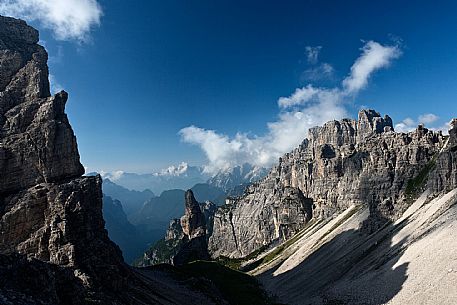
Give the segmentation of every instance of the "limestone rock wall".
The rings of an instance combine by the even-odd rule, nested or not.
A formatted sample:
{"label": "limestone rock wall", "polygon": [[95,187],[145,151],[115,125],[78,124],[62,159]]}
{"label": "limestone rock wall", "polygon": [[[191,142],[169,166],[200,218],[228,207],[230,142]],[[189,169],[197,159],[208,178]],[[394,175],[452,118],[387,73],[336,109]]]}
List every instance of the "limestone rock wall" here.
{"label": "limestone rock wall", "polygon": [[60,277],[69,283],[80,284],[81,290],[68,304],[81,302],[90,295],[96,300],[108,299],[105,293],[126,286],[130,272],[124,262],[119,248],[109,240],[104,224],[102,209],[101,179],[97,177],[80,177],[84,172],[80,160],[75,136],[65,113],[65,105],[68,96],[65,91],[50,97],[48,77],[47,53],[38,43],[38,32],[22,21],[0,16],[0,254],[4,256],[4,261],[30,259],[31,269],[38,265],[32,261],[43,262],[57,267],[46,267],[54,273],[48,275],[49,279]]}
{"label": "limestone rock wall", "polygon": [[326,218],[354,204],[369,205],[372,216],[366,226],[366,230],[373,231],[381,225],[380,221],[386,219],[395,220],[407,207],[409,202],[406,190],[409,181],[418,175],[423,168],[435,158],[447,139],[441,134],[419,126],[415,131],[408,133],[397,133],[393,131],[392,121],[389,116],[382,117],[374,110],[361,110],[357,120],[330,121],[321,127],[316,127],[309,130],[309,135],[298,148],[280,158],[278,165],[274,166],[267,177],[249,187],[243,195],[217,211],[215,217],[213,234],[210,239],[209,250],[213,256],[243,257],[260,248],[273,242],[285,240],[305,225],[311,216],[315,218]]}
{"label": "limestone rock wall", "polygon": [[[102,213],[101,177],[82,177],[84,170],[80,162],[76,139],[65,112],[67,97],[65,91],[50,97],[46,51],[38,43],[38,32],[20,20],[0,16],[0,304],[29,305],[33,304],[66,305],[99,304],[225,304],[216,288],[205,284],[204,280],[196,279],[186,282],[172,278],[173,270],[139,270],[131,268],[124,263],[120,249],[109,240]],[[189,224],[195,222],[191,217]]]}
{"label": "limestone rock wall", "polygon": [[0,21],[1,25],[0,34],[0,170],[0,194],[17,191],[44,182],[53,182],[68,178],[81,176],[85,171],[79,161],[79,156],[75,137],[64,110],[67,99],[67,93],[63,92],[51,97],[49,90],[47,59],[47,54],[43,47],[38,45],[38,32],[21,21],[15,19],[2,17]]}
{"label": "limestone rock wall", "polygon": [[453,189],[457,187],[457,119],[453,119],[451,123],[451,128],[449,132],[449,137],[447,142],[445,146],[439,155],[433,163],[432,166],[430,178],[428,181],[428,187],[435,192],[448,191]]}

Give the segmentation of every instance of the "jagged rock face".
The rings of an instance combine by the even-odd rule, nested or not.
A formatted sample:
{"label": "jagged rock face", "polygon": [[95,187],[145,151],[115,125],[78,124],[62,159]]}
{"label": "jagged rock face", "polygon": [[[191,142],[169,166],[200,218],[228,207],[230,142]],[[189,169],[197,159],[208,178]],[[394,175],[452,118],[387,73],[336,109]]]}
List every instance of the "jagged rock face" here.
{"label": "jagged rock face", "polygon": [[451,123],[451,128],[449,131],[449,138],[447,144],[439,155],[436,160],[432,165],[430,177],[428,180],[428,187],[435,192],[448,191],[453,189],[457,187],[457,119],[453,119]]}
{"label": "jagged rock face", "polygon": [[48,71],[46,63],[47,59],[47,54],[43,47],[37,45],[39,37],[37,30],[27,26],[25,22],[11,18],[1,17],[0,40],[0,88],[2,100],[0,108],[0,113],[2,116],[10,109],[24,102],[33,101],[39,98],[45,98],[50,96],[48,77]]}
{"label": "jagged rock face", "polygon": [[[3,214],[0,220],[1,238],[0,249],[1,253],[12,253],[17,252],[33,258],[63,266],[82,266],[87,260],[96,259],[109,262],[118,263],[123,260],[118,249],[111,244],[107,238],[105,245],[100,237],[107,237],[101,210],[101,181],[99,177],[82,177],[63,184],[40,184],[6,197],[3,201]],[[110,258],[111,251],[115,254]]]}
{"label": "jagged rock face", "polygon": [[213,202],[209,201],[204,201],[206,202],[200,204],[201,209],[203,213],[206,225],[206,235],[207,239],[212,235],[213,229],[214,220],[214,216],[217,210],[217,207]]}
{"label": "jagged rock face", "polygon": [[64,110],[68,95],[64,92],[50,98],[48,77],[47,54],[43,47],[38,45],[38,32],[21,21],[10,18],[2,17],[0,21],[0,124],[0,171],[7,174],[0,175],[0,193],[14,192],[44,182],[52,182],[71,177],[76,177],[84,174],[84,169],[80,163],[76,140]]}
{"label": "jagged rock face", "polygon": [[199,259],[208,260],[210,257],[207,249],[208,247],[207,232],[205,214],[202,210],[202,208],[199,203],[195,199],[192,190],[187,190],[185,196],[185,215],[180,219],[184,236],[181,244],[176,254],[173,258],[173,265],[182,265]]}
{"label": "jagged rock face", "polygon": [[[306,198],[298,188],[288,186],[271,192],[260,183],[249,188],[244,195],[242,201],[236,199],[233,201],[229,200],[227,204],[219,208],[214,217],[213,232],[210,238],[209,246],[209,250],[214,257],[222,256],[243,257],[256,250],[258,245],[266,245],[265,241],[271,242],[275,240],[285,240],[289,238],[306,224],[312,218],[312,208],[313,202],[311,198]],[[246,240],[252,240],[251,245],[247,244]]]}
{"label": "jagged rock face", "polygon": [[208,239],[212,231],[214,215],[217,209],[216,205],[209,201],[202,203],[198,203],[195,199],[192,191],[188,190],[185,194],[185,214],[179,219],[175,219],[171,220],[164,239],[160,240],[150,249],[145,253],[142,261],[137,264],[143,266],[152,265],[162,263],[170,263],[176,265],[181,265],[194,260],[210,258],[208,251]]}
{"label": "jagged rock face", "polygon": [[89,304],[205,304],[224,303],[224,301],[211,301],[210,294],[218,294],[210,288],[206,291],[195,289],[201,281],[194,281],[194,288],[182,281],[179,285],[167,278],[165,271],[158,280],[153,271],[131,269],[124,263],[120,249],[109,240],[102,214],[101,176],[81,177],[84,171],[80,163],[75,137],[64,111],[67,94],[63,92],[51,97],[48,83],[47,55],[44,49],[38,45],[38,32],[22,21],[0,16],[0,270],[0,303],[9,305],[54,304],[74,305]]}
{"label": "jagged rock face", "polygon": [[[444,145],[445,137],[422,127],[411,133],[397,133],[393,131],[392,121],[387,115],[383,118],[373,110],[361,110],[357,120],[330,121],[323,126],[310,129],[308,138],[295,150],[284,155],[266,178],[248,188],[243,196],[234,200],[227,206],[219,209],[215,216],[213,233],[209,242],[209,250],[213,256],[243,257],[258,249],[275,241],[287,238],[306,224],[312,209],[312,216],[318,218],[326,218],[354,204],[362,204],[369,205],[372,216],[365,229],[372,231],[381,225],[381,221],[396,219],[408,206],[408,195],[406,191],[409,180],[417,176],[421,170],[428,164]],[[277,211],[288,217],[276,217]]]}
{"label": "jagged rock face", "polygon": [[449,132],[449,147],[452,149],[456,147],[457,145],[457,119],[453,119],[451,122],[451,128]]}
{"label": "jagged rock face", "polygon": [[201,209],[199,203],[195,199],[192,191],[188,190],[185,195],[185,215],[181,219],[181,224],[184,234],[188,236],[189,239],[195,238],[206,234],[206,223],[204,215]]}
{"label": "jagged rock face", "polygon": [[[0,16],[0,219],[0,254],[13,257],[18,254],[28,259],[33,259],[59,266],[55,275],[64,272],[60,268],[65,267],[65,277],[68,282],[79,283],[88,291],[109,290],[118,289],[126,285],[126,278],[129,273],[123,262],[122,254],[117,246],[109,240],[104,225],[102,213],[101,177],[81,177],[84,171],[80,161],[75,137],[64,110],[68,95],[63,91],[51,98],[49,88],[46,50],[38,44],[38,32],[21,21]],[[79,303],[76,297],[74,302]]]}

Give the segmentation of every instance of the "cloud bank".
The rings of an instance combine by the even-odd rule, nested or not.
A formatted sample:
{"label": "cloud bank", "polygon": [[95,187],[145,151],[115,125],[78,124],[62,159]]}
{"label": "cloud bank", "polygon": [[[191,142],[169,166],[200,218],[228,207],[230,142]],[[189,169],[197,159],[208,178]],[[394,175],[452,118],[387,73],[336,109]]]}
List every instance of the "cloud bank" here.
{"label": "cloud bank", "polygon": [[398,132],[409,132],[415,130],[419,124],[422,124],[428,128],[432,130],[437,130],[435,131],[441,130],[444,134],[448,134],[450,127],[450,122],[441,125],[437,125],[439,118],[437,115],[430,113],[420,115],[416,120],[410,118],[406,118],[400,122],[396,124],[394,128]]}
{"label": "cloud bank", "polygon": [[86,41],[92,28],[99,25],[102,14],[102,10],[99,4],[96,0],[1,0],[0,5],[0,14],[23,19],[29,21],[37,21],[45,28],[50,29],[58,40],[71,40]]}
{"label": "cloud bank", "polygon": [[[203,151],[208,159],[208,163],[205,169],[208,172],[214,172],[247,162],[259,166],[269,166],[276,162],[280,156],[298,146],[307,135],[308,129],[334,119],[340,119],[349,115],[346,109],[347,101],[354,97],[367,86],[370,77],[375,71],[388,66],[395,59],[401,55],[401,49],[397,45],[385,46],[373,41],[367,41],[361,49],[361,54],[351,67],[349,75],[342,81],[340,86],[329,88],[316,87],[311,84],[298,88],[288,97],[280,97],[277,102],[279,107],[278,121],[268,123],[266,135],[259,136],[252,136],[242,133],[238,133],[233,137],[195,126],[190,126],[182,129],[179,133],[183,142],[199,146]],[[320,48],[308,50],[308,61],[316,63]]]}

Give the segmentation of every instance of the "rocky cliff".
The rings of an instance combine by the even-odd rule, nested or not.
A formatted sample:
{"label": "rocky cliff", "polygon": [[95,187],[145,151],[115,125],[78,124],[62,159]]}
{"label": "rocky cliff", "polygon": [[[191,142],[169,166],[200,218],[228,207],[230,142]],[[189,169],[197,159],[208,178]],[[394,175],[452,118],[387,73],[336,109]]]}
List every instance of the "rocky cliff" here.
{"label": "rocky cliff", "polygon": [[158,280],[147,270],[139,272],[127,266],[117,245],[109,240],[102,214],[101,177],[82,177],[84,170],[80,162],[75,136],[64,111],[68,96],[64,91],[50,97],[48,77],[47,54],[43,47],[38,45],[38,32],[22,21],[0,16],[0,269],[0,304],[176,304],[217,303],[216,299],[209,300],[207,295],[183,283],[177,292],[175,283],[170,280]]}
{"label": "rocky cliff", "polygon": [[[122,256],[117,246],[108,239],[104,225],[101,208],[102,204],[101,181],[99,177],[81,177],[84,171],[80,163],[75,137],[64,111],[67,95],[64,91],[51,97],[49,92],[48,73],[46,64],[47,54],[43,48],[38,45],[38,32],[22,22],[8,18],[1,18],[0,35],[0,60],[1,64],[0,99],[0,123],[1,127],[0,140],[0,229],[1,233],[0,252],[4,254],[19,254],[29,259],[35,259],[61,266],[70,267],[73,271],[75,279],[95,291],[104,285],[106,289],[116,289],[123,284],[124,269]],[[99,277],[103,274],[104,280]]]}
{"label": "rocky cliff", "polygon": [[208,251],[208,239],[212,232],[213,218],[217,208],[216,205],[209,201],[200,204],[196,201],[192,189],[185,192],[185,214],[179,219],[172,219],[164,239],[159,240],[152,248],[145,253],[143,258],[137,265],[145,266],[163,263],[170,263],[174,265],[182,265],[189,262],[197,260],[206,260],[210,259]]}
{"label": "rocky cliff", "polygon": [[[276,296],[281,303],[318,305],[341,304],[372,305],[387,304],[395,305],[410,304],[457,304],[457,291],[453,288],[457,282],[455,264],[457,213],[457,128],[454,120],[448,137],[443,137],[444,145],[406,184],[400,191],[406,197],[405,201],[392,202],[397,212],[390,214],[382,214],[374,204],[354,204],[342,211],[337,211],[330,217],[314,218],[290,239],[259,254],[258,252],[246,259],[234,260],[245,270],[258,277],[270,293]],[[366,230],[372,225],[384,223],[375,231]],[[425,128],[421,127],[415,133],[426,134]],[[409,206],[406,210],[402,206]]]}
{"label": "rocky cliff", "polygon": [[[263,247],[284,241],[306,225],[311,218],[327,218],[344,210],[353,205],[364,205],[369,207],[371,215],[364,225],[364,231],[373,232],[387,221],[396,220],[411,203],[411,197],[423,187],[424,180],[417,179],[434,162],[441,148],[445,145],[446,137],[439,132],[435,132],[420,126],[414,131],[409,133],[400,133],[394,132],[391,119],[372,110],[361,110],[357,120],[330,121],[323,126],[310,129],[308,137],[298,148],[280,158],[279,162],[265,178],[249,187],[243,196],[230,200],[226,205],[218,210],[214,219],[214,230],[209,242],[209,249],[213,257],[224,256],[235,258],[243,257]],[[448,162],[439,158],[438,162]]]}

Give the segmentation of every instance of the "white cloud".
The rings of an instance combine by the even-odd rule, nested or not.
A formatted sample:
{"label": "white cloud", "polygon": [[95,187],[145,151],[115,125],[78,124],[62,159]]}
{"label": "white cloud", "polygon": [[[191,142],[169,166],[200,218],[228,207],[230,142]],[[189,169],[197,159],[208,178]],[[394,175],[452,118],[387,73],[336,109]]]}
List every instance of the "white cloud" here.
{"label": "white cloud", "polygon": [[292,106],[301,105],[309,101],[314,98],[319,91],[319,89],[315,88],[311,85],[310,84],[305,87],[301,88],[297,88],[293,94],[291,96],[287,97],[280,97],[278,100],[278,105],[283,108],[292,107]]}
{"label": "white cloud", "polygon": [[316,81],[325,79],[329,79],[333,78],[334,70],[333,66],[327,63],[322,63],[320,64],[307,69],[302,73],[301,78],[302,80],[311,81]]}
{"label": "white cloud", "polygon": [[397,58],[401,55],[401,51],[397,45],[391,46],[385,46],[373,41],[368,41],[362,48],[362,54],[355,62],[351,68],[351,73],[343,82],[343,86],[347,94],[356,93],[367,85],[370,75],[375,71],[381,68],[388,66],[393,59]]}
{"label": "white cloud", "polygon": [[306,50],[307,61],[310,67],[303,72],[300,78],[305,81],[315,81],[332,78],[333,77],[334,69],[330,64],[324,62],[319,64],[319,56],[322,46],[308,46],[304,49]]}
{"label": "white cloud", "polygon": [[63,90],[63,86],[58,82],[53,74],[49,74],[50,89],[52,94],[55,94]]}
{"label": "white cloud", "polygon": [[[188,163],[184,162],[181,162],[178,166],[174,165],[172,165],[166,168],[161,170],[160,175],[171,176],[180,176],[180,175],[185,173],[188,169]],[[156,175],[159,175],[159,173],[156,173]]]}
{"label": "white cloud", "polygon": [[122,178],[122,177],[125,173],[124,171],[118,170],[120,171],[116,171],[110,172],[100,171],[100,173],[99,173],[103,179],[108,179],[112,181],[116,181]]}
{"label": "white cloud", "polygon": [[316,64],[318,61],[318,57],[320,52],[322,48],[322,46],[314,46],[316,47],[310,46],[306,46],[305,51],[306,51],[307,59],[308,63],[312,64]]}
{"label": "white cloud", "polygon": [[447,134],[450,128],[450,122],[446,122],[443,124],[436,124],[440,118],[436,115],[431,113],[421,114],[423,115],[418,116],[417,121],[411,118],[407,118],[396,124],[394,128],[396,132],[409,132],[415,130],[419,124],[422,124],[429,129],[437,131],[442,130],[443,134]]}
{"label": "white cloud", "polygon": [[424,114],[419,116],[418,118],[418,122],[424,124],[431,124],[435,122],[440,118],[434,114],[430,113],[426,114]]}
{"label": "white cloud", "polygon": [[277,102],[280,109],[277,121],[268,123],[266,135],[260,136],[250,136],[239,132],[233,138],[213,131],[193,126],[186,127],[179,132],[183,141],[192,144],[200,146],[206,155],[208,163],[205,169],[209,172],[214,172],[247,162],[259,166],[269,166],[275,163],[280,156],[298,146],[306,136],[309,128],[320,125],[332,119],[339,119],[349,116],[345,106],[349,97],[353,97],[366,86],[369,77],[375,70],[387,66],[392,60],[400,55],[400,50],[395,46],[383,46],[377,42],[369,41],[362,49],[362,53],[351,68],[351,73],[342,83],[340,87],[330,88],[324,88],[316,87],[311,84],[297,89],[288,97],[280,97]]}
{"label": "white cloud", "polygon": [[417,124],[414,120],[410,118],[407,118],[402,121],[396,124],[394,128],[396,132],[408,132],[413,130],[416,129],[417,125]]}
{"label": "white cloud", "polygon": [[62,40],[70,40],[74,39],[80,41],[86,41],[91,29],[95,26],[99,26],[102,13],[102,9],[96,0],[1,0],[0,7],[0,14],[11,16],[29,21],[39,21],[42,26],[53,31],[57,39]]}

